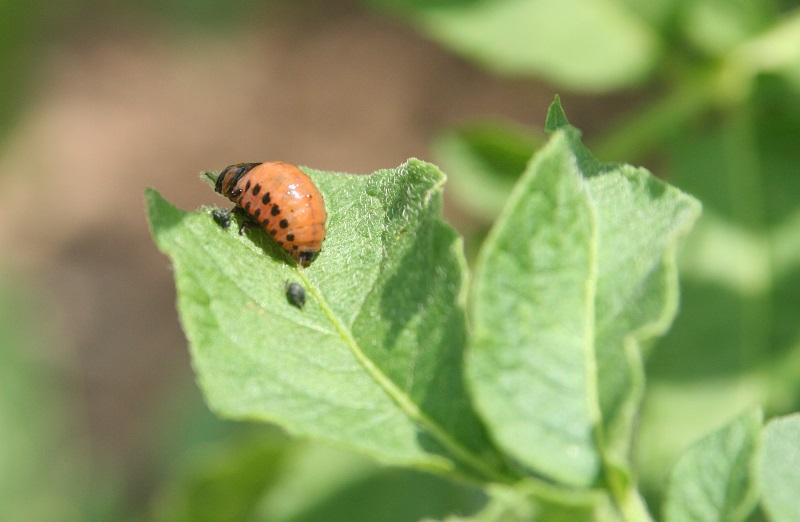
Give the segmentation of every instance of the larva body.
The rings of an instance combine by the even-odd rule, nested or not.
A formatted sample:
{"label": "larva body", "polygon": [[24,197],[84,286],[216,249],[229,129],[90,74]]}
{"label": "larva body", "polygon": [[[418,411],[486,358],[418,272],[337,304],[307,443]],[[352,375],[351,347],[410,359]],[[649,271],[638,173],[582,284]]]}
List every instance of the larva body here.
{"label": "larva body", "polygon": [[320,252],[326,233],[326,223],[327,215],[323,198],[313,181],[294,164],[275,162],[234,164],[222,170],[216,181],[215,190],[225,196],[242,209],[247,216],[267,233],[302,266],[308,266]]}

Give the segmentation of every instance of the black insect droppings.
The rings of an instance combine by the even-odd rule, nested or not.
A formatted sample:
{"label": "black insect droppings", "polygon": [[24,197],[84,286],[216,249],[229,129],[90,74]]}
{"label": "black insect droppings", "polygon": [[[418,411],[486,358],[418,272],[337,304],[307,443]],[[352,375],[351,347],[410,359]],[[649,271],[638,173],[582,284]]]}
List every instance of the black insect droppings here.
{"label": "black insect droppings", "polygon": [[299,309],[303,309],[306,299],[305,289],[297,282],[286,282],[285,287],[286,298],[289,303]]}
{"label": "black insect droppings", "polygon": [[226,209],[214,209],[211,214],[214,220],[218,225],[225,229],[229,228],[232,219],[231,212]]}

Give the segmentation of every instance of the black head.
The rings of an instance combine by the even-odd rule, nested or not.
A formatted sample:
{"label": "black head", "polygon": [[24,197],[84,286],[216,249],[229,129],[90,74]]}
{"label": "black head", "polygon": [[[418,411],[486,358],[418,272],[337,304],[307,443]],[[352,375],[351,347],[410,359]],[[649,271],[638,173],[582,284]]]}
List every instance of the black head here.
{"label": "black head", "polygon": [[306,250],[300,252],[297,257],[298,260],[301,266],[307,267],[315,260],[319,253],[319,251],[310,250]]}
{"label": "black head", "polygon": [[234,189],[241,178],[260,163],[240,163],[228,166],[223,169],[218,176],[215,183],[215,191],[227,197],[231,197],[231,191]]}

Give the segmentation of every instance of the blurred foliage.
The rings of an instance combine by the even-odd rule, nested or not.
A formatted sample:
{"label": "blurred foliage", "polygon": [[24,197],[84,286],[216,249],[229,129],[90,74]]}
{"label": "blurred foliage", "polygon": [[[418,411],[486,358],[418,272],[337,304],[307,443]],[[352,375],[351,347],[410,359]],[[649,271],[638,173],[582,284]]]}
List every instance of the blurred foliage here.
{"label": "blurred foliage", "polygon": [[[800,165],[798,96],[781,78],[760,78],[748,103],[720,114],[718,121],[687,129],[684,135],[669,145],[669,175],[675,183],[698,195],[706,204],[705,214],[685,253],[683,267],[683,310],[672,330],[650,359],[650,396],[645,405],[645,420],[640,451],[643,462],[643,479],[651,491],[655,491],[678,450],[746,406],[763,404],[770,415],[800,409],[800,323],[796,320],[800,304],[800,258],[781,253],[799,242]],[[671,437],[662,436],[667,427]]]}
{"label": "blurred foliage", "polygon": [[371,4],[394,11],[406,17],[428,36],[491,70],[506,74],[539,76],[574,90],[602,91],[640,83],[650,73],[661,51],[655,31],[622,3],[609,0],[508,0],[492,1],[466,0],[433,1],[371,0]]}
{"label": "blurred foliage", "polygon": [[114,511],[114,487],[103,488],[101,483],[91,484],[88,472],[89,463],[70,429],[70,413],[62,395],[49,348],[54,338],[47,324],[42,325],[42,306],[29,290],[12,281],[6,273],[0,276],[0,471],[0,519],[36,522],[104,520]]}
{"label": "blurred foliage", "polygon": [[[601,134],[589,137],[604,158],[629,161],[644,157],[660,167],[653,170],[704,201],[705,213],[682,258],[682,310],[671,332],[651,353],[639,453],[642,483],[655,501],[670,467],[684,448],[751,405],[762,403],[768,416],[800,409],[800,148],[800,18],[793,0],[365,0],[369,4],[408,21],[427,36],[480,66],[504,75],[539,77],[562,89],[591,93],[627,90],[639,105]],[[289,442],[272,432],[260,437],[216,424],[204,410],[196,416],[174,419],[173,432],[163,441],[164,475],[171,476],[156,505],[155,520],[200,520],[211,515],[244,520],[356,520],[368,513],[384,513],[384,520],[408,520],[476,510],[484,500],[473,491],[418,473],[376,468],[349,455]],[[108,516],[110,502],[102,488],[96,499],[88,499],[81,453],[65,438],[65,409],[54,372],[40,357],[50,339],[40,326],[41,313],[25,292],[1,282],[0,295],[0,469],[15,473],[0,473],[0,518],[4,520],[98,520]],[[483,118],[444,132],[433,148],[450,178],[448,188],[462,206],[488,222],[495,216],[533,151],[542,144],[539,130]],[[0,139],[20,112],[37,64],[46,19],[54,27],[59,19],[39,2],[0,0]],[[119,9],[165,21],[169,28],[231,29],[248,20],[264,3],[254,0],[233,4],[215,0],[148,0],[140,3],[116,2]],[[92,13],[103,2],[84,0],[57,14]]]}
{"label": "blurred foliage", "polygon": [[574,91],[603,92],[639,85],[652,78],[669,81],[669,71],[673,64],[710,66],[753,36],[779,21],[782,12],[796,4],[774,0],[749,1],[745,0],[569,0],[365,0],[368,4],[406,19],[429,37],[478,64],[501,74],[535,76]]}
{"label": "blurred foliage", "polygon": [[160,522],[198,521],[305,522],[346,522],[354,520],[380,520],[384,522],[413,522],[425,517],[441,517],[451,513],[471,514],[482,506],[486,500],[480,490],[456,484],[425,473],[377,466],[365,458],[330,448],[292,440],[276,431],[260,429],[250,429],[250,435],[223,438],[214,443],[199,445],[192,449],[183,469],[175,475],[158,499],[152,520]]}
{"label": "blurred foliage", "polygon": [[40,6],[38,2],[22,0],[1,0],[0,5],[0,142],[10,126],[19,114],[25,97],[26,89],[30,87],[36,58],[39,47],[39,22],[41,15],[38,10]]}
{"label": "blurred foliage", "polygon": [[192,456],[186,462],[187,469],[165,490],[158,502],[154,520],[168,522],[202,522],[248,520],[254,511],[264,490],[277,480],[287,444],[285,438],[259,433],[253,438],[234,437],[217,444],[199,445],[193,448]]}
{"label": "blurred foliage", "polygon": [[442,134],[433,145],[433,153],[439,158],[445,172],[452,172],[457,174],[448,178],[448,194],[462,201],[469,200],[470,209],[479,216],[489,220],[498,214],[517,179],[535,150],[544,143],[544,136],[524,127],[507,122],[485,121],[476,121],[450,130]]}
{"label": "blurred foliage", "polygon": [[[639,452],[643,484],[654,501],[670,466],[683,448],[750,405],[763,404],[770,415],[800,409],[800,281],[800,81],[800,12],[788,10],[794,2],[705,0],[693,2],[629,0],[586,3],[632,11],[658,36],[661,66],[648,69],[662,83],[663,94],[594,138],[602,157],[627,160],[644,156],[661,165],[660,174],[705,202],[705,213],[683,256],[682,311],[671,332],[652,353]],[[486,141],[520,144],[536,131],[514,126],[488,126],[480,121],[443,133],[433,151],[450,174],[453,193],[464,207],[488,219],[495,215],[515,178],[525,169],[517,149],[495,155],[484,152]],[[382,2],[403,13],[426,34],[479,63],[492,59],[427,25],[428,16],[453,17],[451,24],[463,24],[467,14],[484,10],[486,34],[497,40],[493,51],[523,55],[532,47],[552,50],[553,39],[544,31],[524,32],[525,44],[514,30],[494,31],[487,10],[520,8],[517,14],[524,19],[523,1],[475,2]],[[571,89],[600,90],[631,84],[635,76],[605,84],[609,77],[600,75],[578,85],[557,69],[538,64],[524,71]],[[557,20],[575,6],[569,2],[551,6],[547,19]],[[469,27],[457,36],[476,42]],[[472,125],[482,128],[482,134],[463,132]],[[499,61],[506,64],[521,59],[518,55]],[[558,45],[554,53],[576,51]],[[587,23],[581,30],[591,32],[599,29]],[[583,71],[580,59],[569,64]],[[615,60],[610,54],[601,63]]]}
{"label": "blurred foliage", "polygon": [[235,2],[227,2],[223,0],[146,0],[136,3],[124,2],[120,5],[131,8],[145,15],[158,17],[168,22],[172,29],[189,29],[196,28],[202,31],[215,30],[233,30],[264,10],[264,6],[275,2],[271,0],[242,0]]}
{"label": "blurred foliage", "polygon": [[764,495],[764,508],[774,522],[792,522],[800,519],[800,505],[797,494],[800,489],[800,451],[798,451],[798,441],[800,441],[800,414],[794,414],[772,420],[766,427],[763,433],[763,441],[760,453],[759,471],[762,479],[762,488]]}
{"label": "blurred foliage", "polygon": [[762,412],[755,410],[739,417],[721,429],[703,438],[682,455],[673,470],[667,490],[663,521],[668,522],[691,522],[701,520],[721,520],[736,522],[745,520],[758,504],[759,494],[755,480],[751,472],[755,468],[756,454],[762,423]]}

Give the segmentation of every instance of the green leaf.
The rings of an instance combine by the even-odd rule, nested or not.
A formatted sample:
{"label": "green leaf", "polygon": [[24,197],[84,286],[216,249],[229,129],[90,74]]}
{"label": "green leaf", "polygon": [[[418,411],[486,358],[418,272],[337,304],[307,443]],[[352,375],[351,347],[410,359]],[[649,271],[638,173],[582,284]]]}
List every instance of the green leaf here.
{"label": "green leaf", "polygon": [[640,343],[665,331],[678,305],[674,253],[677,242],[688,230],[700,211],[696,201],[639,169],[624,165],[603,165],[596,162],[581,144],[577,130],[567,126],[563,111],[557,105],[549,111],[559,126],[547,145],[536,154],[483,247],[475,277],[472,307],[474,329],[468,363],[468,376],[478,408],[501,447],[531,469],[567,485],[589,486],[597,480],[604,460],[610,464],[606,476],[613,481],[624,480],[626,469],[632,426],[642,386]]}
{"label": "green leaf", "polygon": [[648,24],[663,33],[669,31],[669,24],[673,19],[676,13],[683,4],[681,0],[620,0],[633,14],[647,21]]}
{"label": "green leaf", "polygon": [[513,488],[498,486],[489,488],[490,499],[483,510],[469,517],[453,516],[448,517],[442,522],[528,522],[532,521],[549,522],[616,522],[620,520],[618,513],[607,495],[597,492],[580,492],[574,491],[567,493],[542,490],[541,485],[521,482]]}
{"label": "green leaf", "polygon": [[[491,499],[484,509],[472,516],[448,516],[441,522],[527,522],[535,519],[533,503],[527,496],[516,491],[502,488],[498,488],[491,491]],[[436,522],[431,519],[426,519],[421,522]]]}
{"label": "green leaf", "polygon": [[488,220],[495,218],[502,208],[516,181],[522,174],[532,154],[543,143],[543,138],[529,129],[519,125],[490,121],[478,121],[454,128],[440,135],[433,145],[433,153],[445,170],[450,173],[448,180],[448,195],[453,195],[461,205],[475,214]]}
{"label": "green leaf", "polygon": [[765,29],[776,18],[776,7],[773,2],[765,1],[755,2],[748,0],[695,0],[685,4],[682,14],[681,27],[689,41],[702,51],[714,56],[722,56],[736,45],[745,41],[749,37]]}
{"label": "green leaf", "polygon": [[[344,522],[374,520],[384,522],[416,522],[425,517],[441,517],[451,513],[469,514],[479,510],[486,500],[484,494],[478,489],[422,472],[388,467],[378,467],[353,459],[352,455],[330,455],[331,451],[320,448],[309,448],[293,462],[294,466],[284,474],[280,485],[272,489],[263,500],[262,508],[253,520],[268,522]],[[319,480],[320,475],[328,480]]]}
{"label": "green leaf", "polygon": [[757,503],[757,493],[752,475],[757,444],[762,422],[761,411],[754,411],[743,415],[693,445],[678,461],[672,473],[668,488],[664,515],[666,522],[738,521],[745,520]]}
{"label": "green leaf", "polygon": [[553,103],[548,108],[545,123],[545,131],[552,133],[559,129],[569,127],[569,122],[560,101],[560,97],[556,95]]}
{"label": "green leaf", "polygon": [[573,90],[586,91],[605,91],[637,83],[646,78],[654,65],[660,50],[657,36],[646,22],[633,13],[621,2],[609,0],[444,0],[429,2],[393,0],[370,0],[372,4],[388,7],[406,16],[428,36],[460,54],[493,71],[511,75],[536,75]]}
{"label": "green leaf", "polygon": [[[305,271],[287,263],[276,245],[258,229],[244,237],[216,225],[208,210],[186,213],[173,207],[152,190],[147,192],[150,221],[156,243],[173,260],[181,319],[190,343],[194,366],[209,405],[222,416],[275,422],[294,434],[331,441],[366,453],[387,462],[504,480],[495,464],[495,452],[471,407],[462,380],[462,353],[466,335],[462,299],[465,268],[460,239],[440,218],[444,177],[434,166],[414,159],[401,166],[364,176],[327,173],[306,169],[324,195],[328,212],[328,233],[321,256]],[[309,295],[304,310],[288,305],[283,289],[286,280],[298,281]]]}
{"label": "green leaf", "polygon": [[800,155],[795,133],[800,123],[800,103],[787,82],[779,76],[761,77],[748,104],[726,114],[721,121],[686,131],[668,149],[666,176],[679,187],[700,197],[706,210],[683,250],[681,262],[681,313],[648,362],[648,391],[639,446],[640,477],[651,494],[661,488],[669,466],[689,443],[736,414],[746,405],[761,404],[771,413],[778,414],[800,410],[800,326],[796,311],[800,304],[800,177],[796,176]]}
{"label": "green leaf", "polygon": [[[0,266],[0,520],[23,520],[31,522],[105,520],[119,519],[112,477],[97,469],[90,469],[90,461],[74,435],[77,431],[70,416],[75,410],[59,383],[64,377],[52,365],[58,338],[52,329],[51,307],[23,283],[19,274],[8,273]],[[91,475],[98,481],[87,487]]]}
{"label": "green leaf", "polygon": [[153,520],[166,522],[245,521],[254,513],[265,490],[279,479],[290,445],[285,439],[276,435],[266,436],[261,432],[257,437],[205,446],[196,452],[188,468],[172,481],[158,500]]}
{"label": "green leaf", "polygon": [[[0,60],[0,75],[4,79],[0,84],[0,138],[4,138],[5,133],[9,130],[25,106],[30,93],[34,68],[39,59],[40,44],[43,40],[40,21],[44,18],[39,15],[39,8],[36,4],[12,0],[0,2]],[[52,11],[48,10],[48,19],[52,20]],[[60,8],[53,6],[56,13]]]}
{"label": "green leaf", "polygon": [[416,522],[422,517],[443,516],[449,513],[471,513],[480,509],[487,499],[479,489],[450,481],[427,473],[379,466],[362,457],[323,446],[291,440],[273,431],[252,428],[246,437],[236,436],[195,447],[190,452],[191,459],[170,482],[159,497],[152,520],[170,522],[191,521],[264,522],[342,522],[356,520],[379,520],[383,522]]}
{"label": "green leaf", "polygon": [[800,414],[794,414],[770,421],[763,432],[763,445],[759,457],[759,475],[763,506],[773,522],[791,522],[800,520],[800,503],[797,496],[800,491]]}

